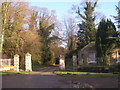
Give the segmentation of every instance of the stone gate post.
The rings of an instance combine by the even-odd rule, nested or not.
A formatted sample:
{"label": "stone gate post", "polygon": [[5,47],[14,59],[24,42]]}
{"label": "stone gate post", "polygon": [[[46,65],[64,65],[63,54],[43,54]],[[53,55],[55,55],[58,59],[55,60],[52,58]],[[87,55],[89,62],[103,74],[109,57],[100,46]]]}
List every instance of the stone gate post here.
{"label": "stone gate post", "polygon": [[27,53],[25,56],[25,70],[28,71],[32,71],[32,65],[31,58],[31,54]]}
{"label": "stone gate post", "polygon": [[65,70],[65,59],[64,55],[60,55],[60,57],[59,66],[60,70]]}
{"label": "stone gate post", "polygon": [[15,55],[14,56],[14,71],[15,71],[19,72],[19,55],[17,54]]}
{"label": "stone gate post", "polygon": [[74,54],[73,56],[73,70],[76,71],[77,69],[77,58]]}

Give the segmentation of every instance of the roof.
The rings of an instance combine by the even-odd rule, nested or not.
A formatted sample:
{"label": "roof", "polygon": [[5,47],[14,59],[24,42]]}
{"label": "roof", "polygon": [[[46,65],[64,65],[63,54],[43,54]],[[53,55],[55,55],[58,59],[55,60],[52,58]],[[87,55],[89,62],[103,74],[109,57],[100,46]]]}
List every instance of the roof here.
{"label": "roof", "polygon": [[78,49],[71,52],[71,56],[75,54],[79,54],[77,53],[81,52],[86,49],[93,50],[95,50],[95,42],[93,42],[95,41],[91,42],[85,46],[81,49]]}
{"label": "roof", "polygon": [[88,48],[93,49],[95,49],[95,42],[91,42],[88,44],[79,51],[82,51]]}

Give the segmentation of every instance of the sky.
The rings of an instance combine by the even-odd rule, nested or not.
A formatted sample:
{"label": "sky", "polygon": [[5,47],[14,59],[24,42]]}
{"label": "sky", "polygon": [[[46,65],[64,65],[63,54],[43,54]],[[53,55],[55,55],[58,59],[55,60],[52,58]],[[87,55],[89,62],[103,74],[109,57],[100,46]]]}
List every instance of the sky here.
{"label": "sky", "polygon": [[[64,16],[65,15],[69,13],[70,15],[70,11],[72,7],[72,5],[79,5],[79,2],[69,2],[67,1],[55,2],[56,1],[50,2],[45,1],[47,2],[33,2],[33,0],[30,2],[31,7],[32,6],[36,6],[48,8],[50,10],[55,10],[56,12],[56,14],[59,20],[61,21]],[[100,13],[105,16],[106,16],[106,18],[110,19],[114,22],[115,22],[113,18],[112,19],[111,15],[117,15],[117,13],[115,9],[115,5],[119,6],[118,5],[118,1],[114,0],[116,1],[110,1],[102,2],[98,2],[98,4],[95,11]]]}
{"label": "sky", "polygon": [[[59,21],[62,21],[66,14],[67,15],[69,12],[69,15],[73,5],[80,5],[80,2],[69,2],[65,0],[66,1],[63,0],[59,2],[52,1],[54,2],[46,2],[48,1],[44,2],[33,2],[33,1],[29,3],[33,6],[36,6],[48,8],[50,10],[55,10],[56,12],[57,17]],[[95,11],[100,13],[105,16],[106,16],[106,18],[110,19],[114,22],[115,22],[113,17],[110,16],[112,15],[116,16],[117,15],[117,11],[115,9],[115,5],[119,6],[118,5],[118,1],[114,1],[116,0],[110,2],[110,0],[109,1],[103,2],[98,2],[98,4]],[[116,24],[117,26],[117,23]]]}

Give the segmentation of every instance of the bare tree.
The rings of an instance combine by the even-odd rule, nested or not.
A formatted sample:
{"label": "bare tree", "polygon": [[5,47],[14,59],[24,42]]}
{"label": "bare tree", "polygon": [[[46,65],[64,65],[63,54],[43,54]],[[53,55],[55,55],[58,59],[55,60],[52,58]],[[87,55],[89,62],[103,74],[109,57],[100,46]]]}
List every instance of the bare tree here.
{"label": "bare tree", "polygon": [[65,36],[66,36],[65,39],[66,37],[67,46],[68,50],[75,50],[76,48],[76,41],[77,37],[76,39],[76,34],[78,30],[78,27],[74,17],[70,15],[67,15],[65,19],[64,17],[63,25],[64,23]]}

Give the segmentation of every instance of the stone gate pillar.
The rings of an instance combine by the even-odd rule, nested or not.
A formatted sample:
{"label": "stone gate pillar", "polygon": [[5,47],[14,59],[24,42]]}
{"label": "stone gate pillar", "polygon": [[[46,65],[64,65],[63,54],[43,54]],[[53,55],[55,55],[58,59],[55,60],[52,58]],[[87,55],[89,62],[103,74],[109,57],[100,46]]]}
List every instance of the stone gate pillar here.
{"label": "stone gate pillar", "polygon": [[73,56],[73,70],[76,71],[77,71],[77,58],[74,54]]}
{"label": "stone gate pillar", "polygon": [[15,71],[19,72],[19,55],[17,54],[15,55],[14,56],[14,71]]}
{"label": "stone gate pillar", "polygon": [[64,55],[60,55],[60,57],[59,66],[60,70],[65,70],[65,59]]}
{"label": "stone gate pillar", "polygon": [[32,71],[32,65],[31,58],[31,54],[27,53],[25,56],[25,70],[28,71]]}

